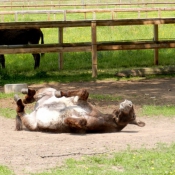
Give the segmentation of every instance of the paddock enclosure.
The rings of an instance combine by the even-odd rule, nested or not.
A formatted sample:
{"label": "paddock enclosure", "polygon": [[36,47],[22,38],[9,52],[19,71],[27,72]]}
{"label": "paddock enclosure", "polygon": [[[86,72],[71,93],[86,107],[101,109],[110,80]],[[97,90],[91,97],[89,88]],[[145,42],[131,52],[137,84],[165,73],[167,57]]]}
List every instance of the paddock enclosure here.
{"label": "paddock enclosure", "polygon": [[[52,43],[41,45],[29,45],[7,46],[0,46],[0,53],[6,54],[46,52],[58,52],[59,56],[58,65],[59,63],[59,69],[63,69],[63,52],[91,52],[92,64],[92,77],[97,77],[98,71],[97,72],[98,51],[130,50],[147,49],[152,49],[154,52],[154,64],[158,65],[159,61],[158,57],[159,53],[158,49],[165,48],[175,48],[175,42],[173,38],[159,38],[159,26],[170,24],[173,25],[175,22],[175,17],[168,13],[175,11],[175,3],[171,1],[163,2],[165,1],[143,0],[139,0],[131,1],[127,0],[109,1],[106,2],[101,0],[95,1],[85,0],[77,1],[63,1],[59,0],[47,1],[39,1],[3,0],[0,6],[0,16],[1,18],[0,29],[10,29],[14,28],[16,29],[32,27],[47,28],[58,28],[57,37],[58,39]],[[140,27],[146,25],[152,26],[152,39],[144,39],[140,38],[136,40],[126,40],[98,41],[97,33],[99,27],[115,27],[122,26],[126,27],[135,25]],[[68,28],[90,27],[90,42],[83,41],[69,42],[64,43],[64,31]],[[106,14],[105,18],[100,19],[100,14]],[[28,15],[34,16],[27,20],[24,18]],[[5,16],[10,16],[7,21]],[[38,18],[34,19],[36,15]]]}
{"label": "paddock enclosure", "polygon": [[[152,117],[139,114],[140,105],[150,105],[148,104],[173,106],[175,99],[175,78],[159,78],[157,79],[148,79],[141,81],[92,81],[88,82],[60,83],[49,84],[49,86],[65,90],[76,90],[80,87],[86,87],[91,94],[98,94],[102,96],[110,94],[112,96],[121,96],[121,99],[129,99],[134,102],[137,117],[145,122],[146,126],[142,128],[132,125],[128,125],[121,133],[89,134],[84,135],[70,134],[51,134],[40,132],[31,132],[23,130],[19,132],[15,131],[15,122],[14,118],[12,119],[0,117],[1,126],[0,129],[1,142],[0,153],[0,164],[7,166],[13,170],[16,175],[28,175],[32,173],[39,173],[47,171],[51,168],[58,167],[60,169],[60,163],[64,164],[65,160],[69,158],[80,158],[86,155],[95,155],[101,153],[109,154],[114,152],[118,152],[127,150],[129,145],[131,149],[146,148],[155,148],[156,145],[162,143],[169,144],[174,143],[175,137],[175,122],[174,118],[161,116]],[[112,109],[115,108],[118,103],[116,100],[112,101],[105,99],[107,100],[102,100],[92,99],[91,102],[95,102],[97,108],[105,113],[112,112]],[[12,108],[15,112],[15,105],[12,98],[1,99],[1,109],[7,107],[11,112]],[[38,89],[44,87],[48,87],[47,83],[43,84],[32,84],[31,89]],[[144,92],[148,93],[150,96],[143,96]],[[0,92],[3,92],[3,86],[0,87]],[[170,165],[168,163],[168,167],[164,170],[169,170]],[[157,100],[149,98],[154,96]],[[0,116],[4,116],[1,112],[0,110]],[[171,91],[167,90],[171,87]],[[161,169],[159,165],[157,169]],[[132,174],[129,171],[128,174]],[[139,172],[135,174],[140,174]]]}

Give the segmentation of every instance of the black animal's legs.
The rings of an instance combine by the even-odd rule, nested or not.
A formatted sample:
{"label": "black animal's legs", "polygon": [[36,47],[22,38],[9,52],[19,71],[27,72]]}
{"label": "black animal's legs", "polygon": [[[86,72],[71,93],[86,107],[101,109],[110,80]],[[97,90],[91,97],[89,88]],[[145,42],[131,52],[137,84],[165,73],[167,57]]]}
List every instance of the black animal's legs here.
{"label": "black animal's legs", "polygon": [[0,62],[2,66],[2,68],[5,68],[5,59],[4,55],[0,55]]}
{"label": "black animal's legs", "polygon": [[40,54],[33,54],[34,59],[35,63],[34,65],[34,69],[39,68],[40,64]]}

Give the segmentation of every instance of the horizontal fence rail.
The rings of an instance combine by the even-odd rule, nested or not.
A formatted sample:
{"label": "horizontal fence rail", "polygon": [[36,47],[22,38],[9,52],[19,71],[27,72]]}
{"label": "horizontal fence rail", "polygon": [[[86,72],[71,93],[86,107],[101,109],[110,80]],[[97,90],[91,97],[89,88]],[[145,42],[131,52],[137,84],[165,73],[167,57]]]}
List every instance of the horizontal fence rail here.
{"label": "horizontal fence rail", "polygon": [[147,6],[156,7],[154,6],[158,7],[162,6],[162,7],[175,5],[175,2],[139,2],[133,1],[122,3],[122,1],[116,2],[109,2],[97,3],[99,2],[91,3],[84,3],[81,1],[80,0],[78,4],[76,1],[74,3],[70,2],[62,1],[63,2],[53,1],[32,1],[34,2],[26,1],[3,1],[5,2],[1,2],[0,8],[2,9],[5,8],[13,10],[11,9],[20,8],[24,9],[27,8],[45,8],[47,7],[52,9],[55,8],[71,7],[78,8],[89,8],[96,7],[94,8],[104,7],[108,8],[113,7],[118,7],[122,8],[127,6],[132,8],[137,6],[142,7],[149,7]]}
{"label": "horizontal fence rail", "polygon": [[[27,10],[9,11],[0,11],[1,20],[3,23],[3,16],[6,15],[14,15],[14,18],[17,23],[18,19],[18,15],[33,14],[47,14],[48,16],[48,20],[50,20],[50,15],[53,14],[62,14],[63,16],[63,20],[66,21],[67,19],[66,15],[69,14],[79,13],[83,13],[85,16],[84,18],[86,19],[86,14],[88,13],[92,13],[93,15],[93,20],[96,20],[96,13],[111,13],[111,19],[113,19],[118,18],[114,15],[120,12],[137,12],[138,16],[139,19],[140,17],[140,13],[143,12],[158,12],[157,15],[158,18],[160,18],[163,11],[175,11],[175,7],[171,7],[167,8],[163,7],[165,8],[122,8],[104,9],[86,9],[68,10]],[[56,20],[55,18],[54,16],[54,20]],[[76,18],[75,20],[77,20]]]}
{"label": "horizontal fence rail", "polygon": [[95,22],[97,26],[117,26],[136,25],[142,25],[167,24],[174,24],[175,22],[175,18],[153,18],[149,19],[145,18],[147,19],[128,19],[110,20],[88,20],[70,21],[47,21],[29,22],[1,22],[0,25],[0,29],[18,29],[34,27],[45,28],[49,28],[66,27],[87,27],[91,26],[91,23]]}
{"label": "horizontal fence rail", "polygon": [[[92,52],[92,77],[97,77],[97,51],[122,50],[147,49],[154,49],[154,63],[158,65],[158,49],[165,48],[175,48],[175,40],[159,40],[158,35],[158,26],[166,24],[175,24],[175,18],[155,18],[153,19],[134,19],[112,20],[96,20],[74,21],[53,21],[31,22],[18,22],[0,23],[0,29],[21,29],[33,27],[46,28],[58,28],[58,33],[59,39],[54,44],[50,44],[34,45],[35,44],[27,45],[7,45],[9,46],[0,45],[0,54],[27,53],[37,53],[58,52],[59,54],[59,66],[61,70],[63,67],[63,52]],[[119,42],[114,41],[108,42],[104,41],[98,42],[97,39],[97,27],[102,26],[127,26],[130,25],[153,25],[153,40],[145,41],[117,41]],[[63,43],[63,28],[67,27],[91,27],[91,42],[67,43]]]}
{"label": "horizontal fence rail", "polygon": [[[90,52],[91,50],[91,43],[87,43],[78,43],[70,44],[72,43],[62,44],[49,44],[39,45],[35,44],[29,45],[17,45],[1,46],[0,44],[0,53],[7,54],[27,53],[38,53],[42,51],[43,52],[77,52],[86,51]],[[167,48],[175,48],[175,41],[163,40],[155,42],[153,41],[145,41],[139,42],[141,41],[134,42],[130,41],[132,42],[99,42],[95,45],[97,45],[97,51],[125,50],[145,49]]]}

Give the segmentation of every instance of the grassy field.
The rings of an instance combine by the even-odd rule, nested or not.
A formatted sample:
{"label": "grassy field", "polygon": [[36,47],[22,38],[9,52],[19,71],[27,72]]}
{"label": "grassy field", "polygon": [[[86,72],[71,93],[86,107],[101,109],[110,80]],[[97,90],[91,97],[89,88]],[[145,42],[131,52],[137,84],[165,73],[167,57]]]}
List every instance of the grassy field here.
{"label": "grassy field", "polygon": [[[64,67],[62,71],[58,70],[58,53],[46,53],[44,57],[41,60],[41,64],[39,69],[33,71],[34,63],[33,58],[31,54],[15,54],[17,55],[10,54],[6,55],[6,69],[0,69],[0,85],[7,83],[18,82],[31,81],[35,82],[35,78],[40,81],[53,81],[57,78],[57,81],[67,81],[68,76],[71,82],[71,77],[74,77],[73,81],[92,80],[91,75],[91,52],[73,52],[71,53],[64,53]],[[128,68],[154,67],[154,62],[153,58],[154,52],[153,50],[133,50],[131,51],[110,51],[98,52],[98,78],[116,78],[114,75],[116,71]],[[136,40],[140,39],[147,40],[152,38],[153,34],[153,30],[152,26],[130,26],[126,27],[99,27],[97,30],[97,35],[98,41],[106,41],[129,40]],[[64,36],[64,42],[86,42],[90,41],[90,28],[69,28],[65,29]],[[159,49],[159,66],[175,65],[175,58],[174,60],[175,50],[173,49]],[[175,30],[171,30],[175,25],[163,25],[159,27],[160,34],[160,38],[173,39],[175,36]],[[57,29],[42,29],[45,37],[45,43],[57,43]]]}
{"label": "grassy field", "polygon": [[98,174],[107,175],[162,175],[175,175],[175,158],[174,160],[175,152],[174,154],[175,145],[168,146],[161,144],[156,147],[156,149],[146,150],[147,149],[131,150],[129,149],[120,153],[115,153],[106,155],[86,157],[82,157],[81,160],[68,159],[65,165],[61,167],[51,170],[47,172],[36,174],[37,175],[90,175],[88,174],[95,175],[100,175]]}
{"label": "grassy field", "polygon": [[[8,81],[9,83],[14,82],[19,82],[33,79],[35,83],[35,78],[39,79],[42,81],[47,81],[47,79],[53,81],[56,79],[60,80],[69,78],[71,82],[71,76],[75,77],[74,82],[80,79],[89,80],[91,76],[91,52],[73,52],[71,53],[64,53],[64,68],[62,71],[58,70],[58,53],[46,53],[44,57],[41,60],[41,64],[39,70],[33,70],[34,64],[33,58],[31,54],[15,54],[17,55],[10,54],[6,55],[6,69],[4,70],[0,69],[0,85],[2,85]],[[127,68],[150,67],[154,67],[154,59],[153,61],[154,51],[152,50],[132,50],[128,51],[108,51],[98,52],[98,78],[115,78],[114,74],[116,71]],[[107,27],[97,27],[97,41],[109,41],[142,40],[153,40],[153,25],[148,25],[146,26],[129,26]],[[91,42],[91,31],[90,27],[84,28],[80,27],[78,28],[68,28],[64,29],[64,43],[87,42]],[[174,60],[175,50],[173,49],[159,49],[159,62],[160,66],[175,65],[175,58]],[[159,25],[159,39],[174,39],[175,35],[174,24],[169,25]],[[42,29],[44,36],[45,43],[57,43],[58,33],[57,29]],[[22,15],[17,19],[20,21],[29,21],[46,20],[44,15]],[[81,19],[85,18],[83,14],[75,14],[73,15],[68,15],[67,18],[68,20]],[[109,19],[110,15],[105,13],[103,14],[98,14],[96,19]],[[173,12],[164,12],[162,17],[174,17],[175,13]],[[4,15],[4,21],[8,22],[14,20],[13,16]],[[125,13],[117,14],[117,18],[126,18]],[[127,13],[128,17],[133,18],[137,18],[137,15],[133,15],[132,13]],[[150,12],[148,17],[155,17],[158,13]],[[87,19],[92,19],[92,14],[87,14]],[[62,18],[59,14],[56,18],[58,20],[62,20]],[[142,13],[141,16],[143,18],[146,16]]]}
{"label": "grassy field", "polygon": [[[31,175],[100,175],[98,174],[107,175],[163,175],[175,175],[175,155],[174,151],[175,147],[175,143],[168,146],[164,144],[158,144],[156,148],[152,149],[147,149],[143,148],[136,150],[130,150],[129,145],[127,150],[121,152],[115,153],[111,153],[94,156],[82,156],[80,160],[71,159],[67,159],[65,163],[61,166],[50,170],[46,172],[38,173]],[[16,175],[8,167],[4,166],[0,166],[0,175]]]}

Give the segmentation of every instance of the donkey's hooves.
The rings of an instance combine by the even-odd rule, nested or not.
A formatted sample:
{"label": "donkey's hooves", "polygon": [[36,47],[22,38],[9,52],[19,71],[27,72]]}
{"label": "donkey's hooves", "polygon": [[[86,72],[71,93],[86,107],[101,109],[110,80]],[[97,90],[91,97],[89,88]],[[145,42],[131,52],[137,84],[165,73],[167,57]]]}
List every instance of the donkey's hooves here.
{"label": "donkey's hooves", "polygon": [[57,98],[61,97],[61,91],[55,91],[55,93],[54,93]]}
{"label": "donkey's hooves", "polygon": [[21,88],[21,93],[26,94],[28,94],[28,88],[23,88],[22,90]]}
{"label": "donkey's hooves", "polygon": [[16,94],[15,93],[14,98],[15,102],[18,102],[20,99],[18,95]]}

